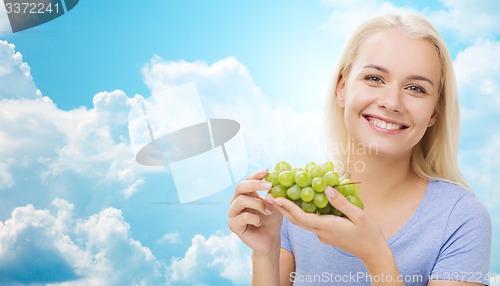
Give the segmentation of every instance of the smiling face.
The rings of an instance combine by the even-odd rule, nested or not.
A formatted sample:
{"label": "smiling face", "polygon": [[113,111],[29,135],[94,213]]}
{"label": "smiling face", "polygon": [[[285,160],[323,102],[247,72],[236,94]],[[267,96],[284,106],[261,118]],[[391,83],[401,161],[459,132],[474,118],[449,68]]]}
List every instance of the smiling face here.
{"label": "smiling face", "polygon": [[437,117],[436,106],[438,102],[441,70],[439,54],[434,46],[427,40],[420,38],[412,38],[396,30],[384,30],[369,37],[362,44],[346,78],[341,79],[336,90],[336,99],[339,106],[344,108],[344,118],[347,129],[354,143],[366,146],[376,145],[379,154],[398,155],[411,153],[412,148],[421,140],[427,129],[435,123]]}

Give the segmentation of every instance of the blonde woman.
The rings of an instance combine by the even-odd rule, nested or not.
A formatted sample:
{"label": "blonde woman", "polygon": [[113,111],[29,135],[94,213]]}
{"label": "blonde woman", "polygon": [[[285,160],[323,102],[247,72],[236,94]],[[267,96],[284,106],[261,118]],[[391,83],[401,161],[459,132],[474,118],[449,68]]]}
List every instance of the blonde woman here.
{"label": "blonde woman", "polygon": [[[333,160],[343,168],[344,175],[362,184],[361,198],[365,205],[364,211],[352,205],[334,189],[328,187],[325,192],[331,204],[345,214],[345,218],[330,215],[322,216],[306,213],[292,202],[282,198],[273,199],[269,194],[264,201],[257,193],[258,190],[270,190],[270,183],[261,180],[267,175],[267,169],[254,174],[238,184],[229,211],[229,228],[252,249],[252,285],[484,285],[489,283],[488,275],[491,246],[491,220],[484,206],[468,188],[457,164],[459,108],[451,60],[444,41],[434,28],[425,20],[418,16],[395,16],[389,15],[370,20],[363,24],[348,41],[333,79],[333,87],[326,109],[331,150],[349,150],[345,153],[332,152]],[[359,153],[359,148],[367,149]]]}

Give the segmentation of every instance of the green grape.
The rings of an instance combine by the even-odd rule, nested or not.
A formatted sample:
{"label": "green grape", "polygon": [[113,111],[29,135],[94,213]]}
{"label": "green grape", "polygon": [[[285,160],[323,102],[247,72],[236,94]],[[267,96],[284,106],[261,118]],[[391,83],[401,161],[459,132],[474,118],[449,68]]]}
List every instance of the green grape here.
{"label": "green grape", "polygon": [[299,172],[304,171],[304,169],[299,167],[295,167],[297,168],[294,168],[291,170],[294,175],[294,176]]}
{"label": "green grape", "polygon": [[297,184],[294,184],[294,185],[287,189],[286,194],[288,199],[289,198],[291,200],[295,200],[293,201],[300,199],[301,189]]}
{"label": "green grape", "polygon": [[352,184],[352,195],[354,195],[359,196],[360,192],[360,188],[359,185],[355,184]]}
{"label": "green grape", "polygon": [[333,171],[327,171],[323,176],[323,178],[328,186],[332,186],[332,187],[339,184],[339,176],[337,172]]}
{"label": "green grape", "polygon": [[314,205],[319,208],[323,208],[327,206],[329,202],[328,199],[324,193],[316,193],[313,200]]}
{"label": "green grape", "polygon": [[348,195],[347,197],[346,195],[346,199],[352,204],[363,210],[364,209],[364,205],[358,196],[352,195]]}
{"label": "green grape", "polygon": [[333,207],[329,202],[327,196],[323,193],[327,186],[331,186],[335,188],[352,204],[364,210],[364,204],[359,197],[360,190],[359,186],[350,179],[342,177],[334,170],[334,165],[330,160],[319,165],[312,161],[307,163],[303,168],[297,167],[293,168],[289,163],[282,161],[276,164],[275,171],[269,171],[264,181],[272,182],[272,187],[269,192],[274,198],[283,197],[292,201],[306,212],[311,213],[315,213],[321,215],[330,214],[338,216],[345,216],[342,212]]}
{"label": "green grape", "polygon": [[333,207],[330,208],[332,208],[332,212],[331,213],[336,216],[344,217],[345,216],[342,212],[337,209]]}
{"label": "green grape", "polygon": [[279,172],[273,171],[269,171],[267,175],[266,176],[265,181],[273,183],[272,184],[272,186],[275,186],[279,184],[278,173]]}
{"label": "green grape", "polygon": [[287,187],[287,188],[292,186],[295,182],[294,176],[292,172],[290,171],[283,171],[278,175],[279,182],[282,186]]}
{"label": "green grape", "polygon": [[312,177],[310,178],[318,177],[322,177],[323,175],[323,174],[322,170],[320,166],[314,165],[316,166],[311,166],[309,169],[309,175]]}
{"label": "green grape", "polygon": [[352,190],[353,191],[351,186],[353,185],[351,179],[345,178],[344,179],[343,177],[339,179],[339,183],[335,188],[341,193],[345,196],[352,194]]}
{"label": "green grape", "polygon": [[321,164],[321,168],[323,172],[323,174],[324,174],[330,171],[334,171],[334,164],[330,161],[326,161],[328,162],[325,162]]}
{"label": "green grape", "polygon": [[343,196],[347,196],[346,195],[348,192],[349,191],[347,186],[349,185],[338,185],[334,187],[336,188],[334,189],[337,189]]}
{"label": "green grape", "polygon": [[352,183],[350,183],[346,185],[339,185],[335,187],[340,193],[345,196],[354,195],[358,195],[359,193],[359,186],[356,185]]}
{"label": "green grape", "polygon": [[317,210],[318,214],[322,215],[331,214],[331,208],[332,208],[330,204],[328,203],[325,207],[321,208],[318,208]]}
{"label": "green grape", "polygon": [[295,175],[295,181],[299,186],[303,188],[311,185],[311,178],[307,172],[303,171],[299,172]]}
{"label": "green grape", "polygon": [[347,184],[352,182],[352,180],[347,178],[342,177],[342,178],[339,179],[339,184]]}
{"label": "green grape", "polygon": [[304,202],[306,201],[302,202],[301,207],[305,212],[310,213],[314,213],[316,210],[317,209],[315,205],[311,202]]}
{"label": "green grape", "polygon": [[312,162],[308,162],[305,166],[305,170],[309,172],[309,170],[312,166],[316,166],[317,165],[316,163],[311,161]]}
{"label": "green grape", "polygon": [[268,192],[275,198],[281,197],[285,197],[286,199],[286,187],[285,187],[281,185],[277,185],[273,187],[272,187],[270,191]]}
{"label": "green grape", "polygon": [[292,168],[290,164],[284,161],[283,161],[276,163],[275,170],[279,173],[280,173],[284,171],[290,171]]}
{"label": "green grape", "polygon": [[325,188],[326,190],[327,185],[325,181],[322,177],[316,177],[312,179],[311,187],[312,187],[314,191],[319,192],[324,192]]}
{"label": "green grape", "polygon": [[306,187],[301,190],[300,197],[304,202],[310,202],[314,199],[315,193],[315,191],[310,187]]}

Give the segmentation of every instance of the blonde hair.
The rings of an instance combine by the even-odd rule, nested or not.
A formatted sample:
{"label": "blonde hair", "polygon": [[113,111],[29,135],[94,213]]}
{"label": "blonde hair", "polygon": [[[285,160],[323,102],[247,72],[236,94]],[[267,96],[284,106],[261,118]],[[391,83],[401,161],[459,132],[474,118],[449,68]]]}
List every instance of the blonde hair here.
{"label": "blonde hair", "polygon": [[347,164],[349,162],[350,148],[349,136],[344,121],[344,109],[337,105],[335,93],[340,79],[348,77],[351,67],[358,53],[361,44],[370,36],[379,31],[390,29],[395,29],[409,36],[425,39],[435,46],[439,54],[441,62],[441,78],[438,102],[436,108],[438,113],[436,123],[427,130],[420,142],[413,148],[411,159],[411,167],[416,174],[423,178],[439,178],[469,188],[459,168],[457,159],[459,136],[459,108],[456,84],[450,55],[443,39],[430,23],[418,15],[385,15],[367,21],[358,28],[347,42],[333,76],[331,93],[327,100],[326,109],[327,132],[329,141],[328,150],[333,147],[341,146],[346,152],[329,154],[329,159]]}

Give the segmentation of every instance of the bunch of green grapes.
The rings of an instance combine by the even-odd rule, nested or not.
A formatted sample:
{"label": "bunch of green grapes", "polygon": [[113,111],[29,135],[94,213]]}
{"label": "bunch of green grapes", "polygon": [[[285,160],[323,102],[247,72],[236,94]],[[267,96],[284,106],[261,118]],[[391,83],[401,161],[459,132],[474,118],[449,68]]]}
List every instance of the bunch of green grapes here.
{"label": "bunch of green grapes", "polygon": [[282,161],[277,163],[274,171],[269,171],[264,181],[272,182],[272,187],[269,192],[274,198],[283,197],[291,200],[305,211],[309,213],[326,214],[332,214],[338,216],[344,216],[344,214],[332,206],[329,202],[327,197],[324,193],[325,189],[330,186],[338,190],[350,203],[364,210],[364,206],[358,195],[359,195],[360,189],[358,185],[349,179],[341,177],[334,169],[334,164],[329,161],[319,164],[312,162],[307,163],[303,168],[292,168],[289,163]]}

